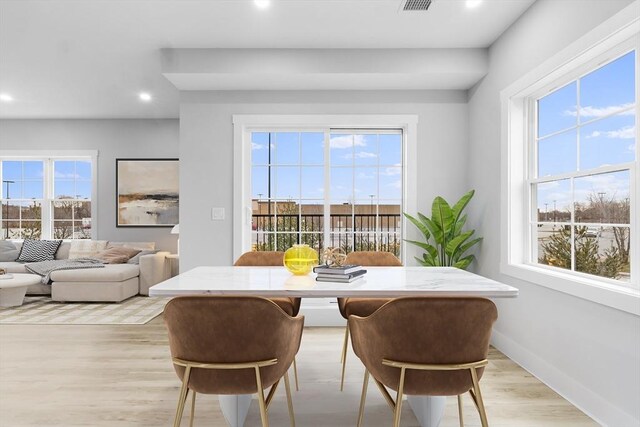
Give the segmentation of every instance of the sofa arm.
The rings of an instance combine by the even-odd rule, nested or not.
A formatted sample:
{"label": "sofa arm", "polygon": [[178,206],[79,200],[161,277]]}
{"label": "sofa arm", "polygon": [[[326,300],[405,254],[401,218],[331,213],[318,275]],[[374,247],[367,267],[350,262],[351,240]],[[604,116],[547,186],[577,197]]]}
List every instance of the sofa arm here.
{"label": "sofa arm", "polygon": [[154,285],[170,278],[170,270],[168,267],[168,261],[166,257],[170,252],[159,252],[155,254],[144,255],[140,257],[139,268],[139,293],[142,295],[149,295],[149,288]]}

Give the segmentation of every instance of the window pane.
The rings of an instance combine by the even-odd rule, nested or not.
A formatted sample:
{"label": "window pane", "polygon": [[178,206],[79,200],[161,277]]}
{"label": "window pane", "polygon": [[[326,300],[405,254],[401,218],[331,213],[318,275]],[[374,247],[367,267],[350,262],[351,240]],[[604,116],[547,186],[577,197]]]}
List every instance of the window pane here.
{"label": "window pane", "polygon": [[75,188],[74,181],[64,180],[60,180],[56,179],[54,183],[54,197],[60,199],[70,199],[75,198]]}
{"label": "window pane", "polygon": [[538,100],[538,137],[542,137],[576,125],[577,107],[577,84],[574,82]]}
{"label": "window pane", "polygon": [[275,197],[279,199],[292,200],[297,200],[300,196],[300,167],[278,167],[271,169],[275,169],[276,179]]}
{"label": "window pane", "polygon": [[358,199],[363,199],[378,195],[378,168],[370,168],[356,168],[354,171],[354,197]]}
{"label": "window pane", "polygon": [[298,244],[299,234],[297,233],[277,233],[276,236],[276,250],[281,251],[285,251],[293,246],[293,245]]}
{"label": "window pane", "polygon": [[353,200],[353,169],[349,168],[331,168],[331,182],[330,195],[332,199],[342,199]]}
{"label": "window pane", "polygon": [[314,167],[310,166],[308,167],[303,167],[301,171],[301,199],[320,199],[324,197],[324,167]]}
{"label": "window pane", "polygon": [[353,210],[354,206],[348,202],[333,202],[330,206],[330,231],[335,232],[353,231]]}
{"label": "window pane", "polygon": [[[22,161],[2,161],[2,177],[3,181],[8,180],[14,180],[12,181],[22,180]],[[7,186],[5,184],[3,187]]]}
{"label": "window pane", "polygon": [[401,200],[394,201],[392,200],[382,200],[379,202],[378,213],[379,228],[382,233],[401,233],[402,215]]}
{"label": "window pane", "polygon": [[359,251],[376,251],[376,238],[375,234],[369,234],[356,233],[354,236],[354,250]]}
{"label": "window pane", "polygon": [[618,280],[629,281],[630,264],[629,259],[630,235],[628,227],[611,227],[577,226],[575,230],[575,261],[576,271]]}
{"label": "window pane", "polygon": [[324,134],[316,132],[303,132],[301,135],[301,156],[302,164],[309,164],[320,165],[324,164]]}
{"label": "window pane", "polygon": [[57,201],[53,203],[53,218],[56,220],[71,220],[73,217],[73,206],[74,202],[70,201]]}
{"label": "window pane", "polygon": [[306,232],[320,232],[324,231],[324,205],[322,200],[317,200],[315,201],[305,201],[301,206],[301,231]]}
{"label": "window pane", "polygon": [[21,181],[8,182],[10,183],[3,182],[3,194],[6,199],[18,199],[22,198],[22,194],[23,182]]}
{"label": "window pane", "polygon": [[44,165],[42,161],[24,161],[23,179],[28,180],[42,180],[44,176],[43,169],[44,171]]}
{"label": "window pane", "polygon": [[538,263],[565,269],[571,269],[571,256],[572,251],[571,244],[571,227],[567,224],[537,224],[538,256]]}
{"label": "window pane", "polygon": [[276,206],[277,213],[276,220],[276,231],[299,231],[299,220],[300,208],[297,202],[287,201],[277,201]]}
{"label": "window pane", "polygon": [[347,253],[353,252],[353,233],[331,233],[329,238],[330,240],[327,247],[331,247],[335,248],[338,247],[342,249]]}
{"label": "window pane", "polygon": [[253,164],[265,165],[269,163],[269,133],[263,132],[253,132],[252,135],[251,153],[252,163]]}
{"label": "window pane", "polygon": [[79,221],[84,221],[85,225],[90,225],[91,217],[91,202],[73,202],[74,214],[74,220]]}
{"label": "window pane", "polygon": [[21,203],[4,201],[2,205],[2,214],[3,218],[8,219],[20,219],[21,209]]}
{"label": "window pane", "polygon": [[295,132],[281,132],[275,134],[275,140],[277,164],[282,165],[296,165],[300,163],[299,133]]}
{"label": "window pane", "polygon": [[42,226],[41,221],[29,220],[25,221],[23,220],[20,224],[20,230],[19,237],[15,237],[22,239],[40,239],[42,236]]}
{"label": "window pane", "polygon": [[563,173],[576,171],[577,167],[577,130],[576,129],[546,138],[538,141],[538,176],[541,177]]}
{"label": "window pane", "polygon": [[22,212],[22,219],[35,219],[42,220],[42,215],[41,202],[32,201],[34,202],[24,202],[20,203],[21,208]]}
{"label": "window pane", "polygon": [[362,135],[354,135],[354,141],[358,141],[360,143],[354,145],[354,163],[357,165],[376,165],[378,162],[378,136],[374,134],[366,134]]}
{"label": "window pane", "polygon": [[380,169],[379,194],[380,199],[402,199],[402,168],[398,167],[386,167]]}
{"label": "window pane", "polygon": [[[581,78],[580,85],[580,101],[581,105],[580,120],[583,122],[607,115],[619,110],[630,107],[635,103],[635,52],[631,52]],[[633,110],[628,114],[633,115]]]}
{"label": "window pane", "polygon": [[[354,137],[352,134],[332,134],[330,137],[330,160],[332,166],[347,165],[353,165]],[[360,138],[355,141],[355,145],[362,146],[365,142]]]}
{"label": "window pane", "polygon": [[71,239],[73,236],[73,221],[53,221],[53,239]]}
{"label": "window pane", "polygon": [[308,245],[320,253],[324,249],[323,240],[323,234],[319,233],[302,233],[301,236],[301,243]]}
{"label": "window pane", "polygon": [[273,189],[275,183],[273,180],[274,174],[274,169],[266,166],[253,166],[252,169],[252,187],[251,189],[252,199],[266,199],[274,196],[269,190],[269,170],[271,170],[272,178],[271,185]]}
{"label": "window pane", "polygon": [[91,239],[91,221],[73,221],[73,239]]}
{"label": "window pane", "polygon": [[580,145],[580,168],[581,170],[628,162],[632,162],[635,158],[635,117],[631,115],[616,115],[588,124],[581,128]]}
{"label": "window pane", "polygon": [[79,199],[83,199],[87,200],[91,199],[92,183],[87,181],[76,181],[75,190],[75,197]]}
{"label": "window pane", "polygon": [[43,181],[24,181],[23,184],[23,199],[43,199]]}
{"label": "window pane", "polygon": [[401,256],[400,252],[402,240],[401,234],[399,233],[383,233],[378,236],[378,250],[380,251],[393,253],[397,257]]}
{"label": "window pane", "polygon": [[79,179],[84,180],[88,180],[90,181],[92,179],[91,162],[89,161],[76,161],[76,173]]}
{"label": "window pane", "polygon": [[75,165],[75,161],[54,161],[54,177],[57,179],[62,179],[71,180],[76,179]]}
{"label": "window pane", "polygon": [[254,233],[252,236],[252,250],[257,251],[271,251],[275,250],[275,233]]}
{"label": "window pane", "polygon": [[591,175],[575,179],[574,183],[575,189],[575,216],[576,222],[630,224],[630,175],[628,171],[619,172]]}
{"label": "window pane", "polygon": [[377,206],[374,201],[366,201],[356,201],[354,208],[354,230],[357,232],[373,232],[377,231]]}
{"label": "window pane", "polygon": [[393,165],[400,165],[402,161],[402,134],[379,134],[379,151],[380,165],[390,166]]}
{"label": "window pane", "polygon": [[254,200],[252,204],[252,230],[257,232],[270,231],[275,231],[275,218],[276,208],[274,202],[268,202],[264,200]]}
{"label": "window pane", "polygon": [[537,213],[538,221],[553,222],[567,222],[571,220],[571,206],[572,202],[571,183],[569,179],[561,180],[538,184],[534,190],[537,197]]}

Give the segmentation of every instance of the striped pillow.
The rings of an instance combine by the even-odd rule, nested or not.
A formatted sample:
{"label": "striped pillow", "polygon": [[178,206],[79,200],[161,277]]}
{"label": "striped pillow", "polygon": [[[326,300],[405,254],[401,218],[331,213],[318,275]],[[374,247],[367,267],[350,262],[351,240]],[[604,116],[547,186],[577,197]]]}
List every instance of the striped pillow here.
{"label": "striped pillow", "polygon": [[20,254],[16,261],[19,262],[35,262],[46,261],[55,259],[55,254],[63,240],[37,240],[25,239],[22,245]]}

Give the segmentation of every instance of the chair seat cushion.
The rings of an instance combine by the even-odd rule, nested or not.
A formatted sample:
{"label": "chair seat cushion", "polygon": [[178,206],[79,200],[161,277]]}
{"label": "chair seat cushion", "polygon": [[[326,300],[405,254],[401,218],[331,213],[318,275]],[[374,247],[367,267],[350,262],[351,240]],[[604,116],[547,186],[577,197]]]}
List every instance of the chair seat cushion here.
{"label": "chair seat cushion", "polygon": [[352,315],[362,317],[366,317],[372,314],[385,304],[392,300],[387,298],[347,298],[344,304],[344,313],[347,318]]}

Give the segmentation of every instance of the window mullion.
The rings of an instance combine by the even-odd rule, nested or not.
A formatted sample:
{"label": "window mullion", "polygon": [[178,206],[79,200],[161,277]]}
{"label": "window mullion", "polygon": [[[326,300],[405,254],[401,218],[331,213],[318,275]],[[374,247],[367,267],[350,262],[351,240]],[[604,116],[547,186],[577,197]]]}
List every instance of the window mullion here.
{"label": "window mullion", "polygon": [[329,247],[331,227],[331,190],[331,181],[330,140],[331,129],[324,129],[324,184],[324,195],[323,218],[324,228],[323,232],[324,238],[324,248]]}

